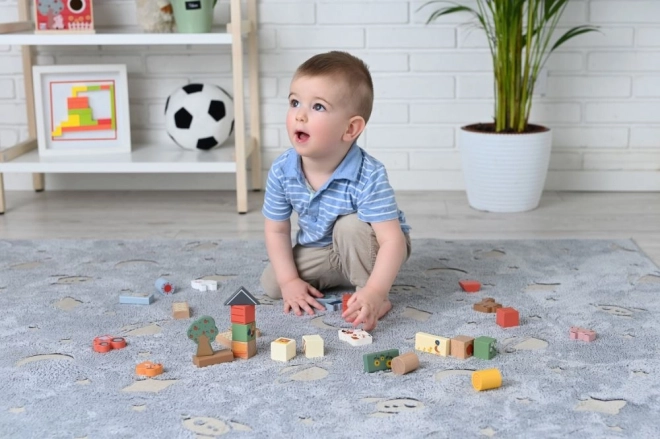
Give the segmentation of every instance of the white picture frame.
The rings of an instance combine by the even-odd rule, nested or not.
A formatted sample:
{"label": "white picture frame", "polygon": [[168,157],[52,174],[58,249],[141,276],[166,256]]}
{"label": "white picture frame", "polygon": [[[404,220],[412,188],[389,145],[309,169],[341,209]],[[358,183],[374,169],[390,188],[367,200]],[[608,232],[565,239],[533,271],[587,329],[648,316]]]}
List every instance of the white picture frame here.
{"label": "white picture frame", "polygon": [[47,65],[33,67],[33,79],[35,98],[35,109],[39,155],[44,157],[82,155],[131,153],[131,140],[127,72],[126,65]]}

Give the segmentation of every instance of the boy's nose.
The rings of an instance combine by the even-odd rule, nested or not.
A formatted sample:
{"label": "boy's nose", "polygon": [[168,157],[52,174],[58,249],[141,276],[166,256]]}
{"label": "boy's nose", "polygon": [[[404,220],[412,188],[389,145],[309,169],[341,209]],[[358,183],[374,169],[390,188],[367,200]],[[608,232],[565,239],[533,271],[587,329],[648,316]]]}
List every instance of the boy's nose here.
{"label": "boy's nose", "polygon": [[296,114],[296,118],[295,116],[296,121],[302,122],[306,120],[306,113],[303,111],[299,110]]}

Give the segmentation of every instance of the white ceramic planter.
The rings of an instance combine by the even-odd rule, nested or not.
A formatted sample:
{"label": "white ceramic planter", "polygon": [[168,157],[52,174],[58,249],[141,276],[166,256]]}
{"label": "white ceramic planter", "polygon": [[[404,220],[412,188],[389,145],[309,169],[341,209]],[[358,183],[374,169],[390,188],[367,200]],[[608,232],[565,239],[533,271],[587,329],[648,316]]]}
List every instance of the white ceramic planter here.
{"label": "white ceramic planter", "polygon": [[521,212],[534,209],[538,206],[545,182],[548,168],[552,141],[550,129],[536,133],[514,134],[500,134],[469,131],[463,126],[460,131],[459,144],[468,199],[470,206],[477,210],[506,213]]}

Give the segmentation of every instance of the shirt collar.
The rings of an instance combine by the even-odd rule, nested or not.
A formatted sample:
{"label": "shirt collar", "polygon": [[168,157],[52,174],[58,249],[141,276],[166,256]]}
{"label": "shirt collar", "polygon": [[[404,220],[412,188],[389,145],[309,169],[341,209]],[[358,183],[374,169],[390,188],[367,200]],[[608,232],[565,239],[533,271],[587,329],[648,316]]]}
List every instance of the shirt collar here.
{"label": "shirt collar", "polygon": [[[355,142],[350,148],[343,160],[340,163],[333,173],[331,180],[345,179],[356,181],[361,166],[363,155],[361,150]],[[292,148],[292,152],[287,158],[284,165],[283,170],[284,175],[288,178],[295,178],[302,177],[301,158],[299,154]]]}

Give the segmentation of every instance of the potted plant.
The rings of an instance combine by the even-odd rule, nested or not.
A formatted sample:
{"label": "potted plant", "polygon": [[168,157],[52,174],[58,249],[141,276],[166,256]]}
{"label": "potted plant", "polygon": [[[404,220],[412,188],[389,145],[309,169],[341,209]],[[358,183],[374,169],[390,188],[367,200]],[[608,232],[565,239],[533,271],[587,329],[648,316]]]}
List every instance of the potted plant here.
{"label": "potted plant", "polygon": [[[489,123],[477,123],[460,127],[459,143],[469,205],[475,209],[494,212],[519,212],[533,209],[538,206],[545,182],[551,150],[551,131],[548,127],[529,123],[529,119],[536,79],[551,53],[567,41],[579,35],[594,31],[597,27],[584,25],[571,28],[553,42],[556,26],[569,0],[476,0],[476,8],[455,4],[434,10],[428,18],[427,24],[445,15],[460,12],[467,12],[476,18],[478,27],[485,32],[492,57],[495,95],[494,121]],[[424,4],[422,8],[433,3],[448,3],[437,0]]]}

